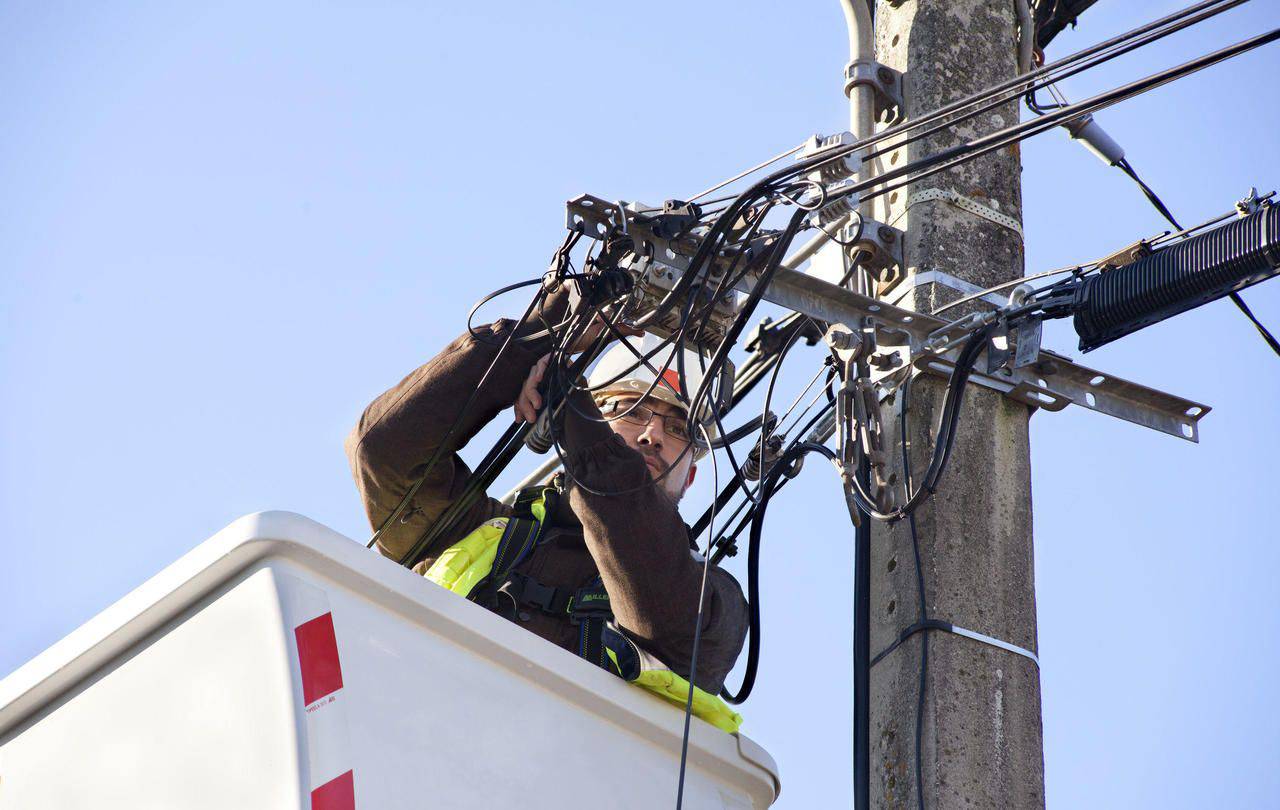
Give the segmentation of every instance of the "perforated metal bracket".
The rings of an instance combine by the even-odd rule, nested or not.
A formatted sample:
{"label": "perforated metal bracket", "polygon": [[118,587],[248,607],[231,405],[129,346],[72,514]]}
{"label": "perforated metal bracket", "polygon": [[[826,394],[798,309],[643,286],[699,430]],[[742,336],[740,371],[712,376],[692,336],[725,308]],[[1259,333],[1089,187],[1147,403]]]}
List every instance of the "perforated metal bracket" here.
{"label": "perforated metal bracket", "polygon": [[1006,228],[1023,238],[1023,230],[1018,220],[992,207],[960,194],[954,190],[938,188],[930,188],[925,190],[911,194],[906,205],[906,209],[922,203],[938,200],[944,201],[962,210]]}
{"label": "perforated metal bracket", "polygon": [[[983,372],[983,363],[971,373],[970,382],[999,392],[1031,407],[1056,412],[1074,404],[1193,442],[1198,442],[1198,422],[1212,408],[1101,371],[1076,364],[1068,358],[1043,349],[1035,365],[1019,368],[1003,367],[992,373]],[[924,353],[914,358],[909,367],[915,373],[927,373],[947,378],[955,367],[952,356]],[[882,391],[891,390],[882,380]]]}
{"label": "perforated metal bracket", "polygon": [[[1198,422],[1210,410],[1209,406],[1131,382],[1109,373],[1078,365],[1065,356],[1041,349],[1033,363],[1017,368],[1001,367],[988,374],[986,360],[980,358],[969,382],[995,390],[1034,408],[1057,412],[1073,404],[1193,442],[1198,441]],[[882,373],[875,382],[882,397],[889,396],[909,374],[951,375],[956,347],[974,324],[963,321],[948,322],[931,315],[910,311],[796,271],[779,269],[763,297],[772,302],[832,323],[863,324],[874,330],[878,347],[894,347],[909,358],[905,365]],[[756,280],[749,276],[737,288],[748,291]],[[976,313],[969,318],[994,317],[994,313]]]}
{"label": "perforated metal bracket", "polygon": [[845,68],[845,96],[851,96],[854,88],[860,85],[870,86],[874,91],[876,119],[891,126],[904,118],[906,106],[903,97],[902,73],[872,59],[862,59],[849,62]]}

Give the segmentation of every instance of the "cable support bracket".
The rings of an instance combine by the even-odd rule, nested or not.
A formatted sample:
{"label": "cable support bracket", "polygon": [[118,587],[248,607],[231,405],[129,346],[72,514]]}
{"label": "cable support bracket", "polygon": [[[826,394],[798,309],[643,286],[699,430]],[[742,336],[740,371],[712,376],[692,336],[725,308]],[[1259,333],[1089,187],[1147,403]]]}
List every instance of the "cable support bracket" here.
{"label": "cable support bracket", "polygon": [[[779,268],[763,296],[766,300],[824,321],[869,330],[875,341],[875,352],[868,358],[872,365],[876,391],[882,401],[894,393],[907,376],[923,373],[948,378],[955,365],[955,349],[975,325],[964,318],[948,321],[930,314],[917,312],[839,286],[810,274]],[[970,374],[969,383],[988,388],[1034,408],[1054,412],[1076,405],[1193,442],[1198,442],[1198,422],[1210,411],[1210,407],[1078,364],[1067,357],[1044,349],[1018,358],[1019,345],[1011,347],[1016,361],[996,368],[980,361]],[[736,285],[740,291],[750,291],[757,279],[751,272]],[[975,313],[976,317],[994,317],[997,312]]]}
{"label": "cable support bracket", "polygon": [[904,118],[906,108],[903,95],[903,73],[873,59],[866,58],[849,62],[844,69],[845,82],[844,91],[847,97],[851,96],[856,86],[865,85],[872,88],[875,100],[875,116],[877,120],[888,125],[896,124]]}

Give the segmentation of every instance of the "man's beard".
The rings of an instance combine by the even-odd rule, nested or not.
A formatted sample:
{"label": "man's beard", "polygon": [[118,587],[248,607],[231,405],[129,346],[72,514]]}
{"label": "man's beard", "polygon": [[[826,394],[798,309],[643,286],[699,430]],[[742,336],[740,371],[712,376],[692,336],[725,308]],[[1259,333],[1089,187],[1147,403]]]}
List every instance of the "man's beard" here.
{"label": "man's beard", "polygon": [[[667,464],[657,452],[640,448],[638,450],[644,458],[651,477],[660,489],[666,493],[676,505],[680,502],[687,488],[676,476],[674,466],[668,471]],[[665,471],[665,476],[659,479]]]}

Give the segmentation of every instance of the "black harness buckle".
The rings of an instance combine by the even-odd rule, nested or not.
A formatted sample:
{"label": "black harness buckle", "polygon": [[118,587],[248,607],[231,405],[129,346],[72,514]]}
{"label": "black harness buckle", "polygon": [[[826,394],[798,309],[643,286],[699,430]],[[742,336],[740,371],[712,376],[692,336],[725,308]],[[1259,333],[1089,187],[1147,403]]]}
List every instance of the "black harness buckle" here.
{"label": "black harness buckle", "polygon": [[514,599],[517,604],[532,607],[549,614],[565,614],[573,600],[573,594],[567,589],[545,585],[524,574],[512,572],[500,590],[504,591]]}

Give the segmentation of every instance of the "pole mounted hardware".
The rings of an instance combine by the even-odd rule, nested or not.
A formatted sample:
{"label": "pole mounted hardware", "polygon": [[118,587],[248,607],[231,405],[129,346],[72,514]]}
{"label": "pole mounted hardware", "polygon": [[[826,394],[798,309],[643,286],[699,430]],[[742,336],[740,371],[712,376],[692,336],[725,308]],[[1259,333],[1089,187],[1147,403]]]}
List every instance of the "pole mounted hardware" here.
{"label": "pole mounted hardware", "polygon": [[844,68],[844,93],[849,98],[858,86],[868,86],[873,90],[876,120],[888,125],[896,124],[905,117],[905,104],[903,94],[903,74],[898,71],[870,58],[863,58],[850,61]]}
{"label": "pole mounted hardware", "polygon": [[[1039,331],[1033,324],[998,333],[986,359],[973,370],[968,382],[994,390],[1034,408],[1057,412],[1073,404],[1191,441],[1198,441],[1198,423],[1210,406],[1165,393],[1077,363],[1062,355],[1039,348]],[[977,324],[975,319],[999,319],[998,310],[949,321],[924,313],[914,312],[783,266],[777,269],[762,298],[830,324],[865,325],[875,343],[866,347],[873,385],[880,400],[889,397],[910,373],[948,377],[953,369],[958,346]],[[633,203],[617,203],[584,194],[567,202],[567,226],[601,242],[624,237],[632,241],[635,253],[619,262],[636,280],[623,317],[637,317],[652,308],[689,268],[689,259],[697,249],[699,234],[695,228],[670,238],[659,235],[676,206],[649,208]],[[708,275],[691,292],[713,308],[705,330],[706,345],[721,340],[741,305],[735,295],[710,296],[732,269],[736,291],[748,293],[756,283],[760,263],[777,236],[770,231],[716,254],[703,272]],[[679,305],[665,321],[645,327],[658,335],[678,329]],[[992,362],[992,348],[998,360],[1003,350],[1011,362]]]}
{"label": "pole mounted hardware", "polygon": [[[831,323],[850,324],[868,323],[877,344],[871,356],[881,353],[898,353],[902,365],[887,372],[872,371],[873,384],[881,401],[893,393],[910,373],[948,377],[955,366],[956,349],[973,328],[977,319],[999,317],[995,311],[950,321],[905,309],[796,271],[778,269],[763,297],[774,303]],[[1015,362],[989,371],[989,363],[978,363],[968,382],[994,390],[1029,406],[1054,412],[1076,405],[1197,443],[1199,422],[1211,407],[1131,382],[1110,373],[1083,366],[1062,355],[1043,349],[1030,352],[1030,338],[1020,357],[1014,345]],[[739,290],[749,290],[756,279],[751,276],[739,283]]]}
{"label": "pole mounted hardware", "polygon": [[903,246],[906,234],[901,230],[872,219],[864,219],[859,222],[847,225],[841,229],[840,236],[844,250],[849,259],[867,269],[880,287],[891,287],[902,279],[906,267]]}
{"label": "pole mounted hardware", "polygon": [[938,200],[944,201],[959,209],[975,215],[1008,229],[1021,238],[1024,236],[1022,227],[1018,220],[994,208],[950,189],[931,188],[911,194],[906,204],[906,210],[917,204]]}
{"label": "pole mounted hardware", "polygon": [[871,354],[875,343],[870,327],[855,331],[843,324],[831,324],[824,338],[838,361],[837,366],[843,382],[836,395],[836,414],[835,421],[840,474],[844,483],[846,496],[855,525],[860,525],[861,516],[855,504],[853,480],[865,460],[870,471],[871,495],[885,511],[893,509],[891,484],[895,481],[887,470],[887,462],[876,391],[870,379],[859,375],[857,364]]}
{"label": "pole mounted hardware", "polygon": [[[566,227],[605,244],[601,257],[614,254],[618,267],[631,275],[633,283],[631,294],[623,306],[623,322],[653,309],[686,273],[701,240],[702,231],[694,225],[700,212],[696,204],[673,200],[658,209],[633,203],[611,202],[586,193],[567,202]],[[707,265],[704,276],[689,294],[694,297],[694,306],[710,307],[708,321],[695,342],[702,348],[714,348],[722,340],[740,311],[740,301],[736,294],[716,295],[729,271],[737,272],[751,266],[767,254],[776,234],[770,232],[718,252]],[[670,309],[665,317],[645,326],[649,332],[666,337],[678,331],[686,299]],[[626,249],[610,249],[619,243]]]}

